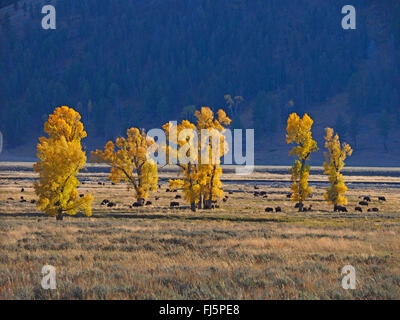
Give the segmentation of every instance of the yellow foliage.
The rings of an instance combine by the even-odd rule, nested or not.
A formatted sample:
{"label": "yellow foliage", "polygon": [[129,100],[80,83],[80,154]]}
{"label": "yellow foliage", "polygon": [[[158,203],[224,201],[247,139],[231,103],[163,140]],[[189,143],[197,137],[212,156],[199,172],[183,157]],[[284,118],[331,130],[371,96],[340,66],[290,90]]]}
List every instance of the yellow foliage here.
{"label": "yellow foliage", "polygon": [[[170,143],[166,146],[162,147],[167,156],[167,163],[176,163],[182,170],[183,176],[183,180],[170,180],[170,187],[173,189],[182,188],[187,202],[191,204],[193,211],[196,206],[210,208],[213,201],[223,196],[222,184],[220,180],[222,173],[222,169],[220,166],[220,158],[229,151],[229,147],[223,135],[226,126],[230,124],[231,120],[221,108],[217,113],[216,117],[209,107],[202,107],[201,110],[195,111],[195,116],[197,120],[197,125],[185,120],[175,127],[171,127],[169,123],[163,126],[168,141],[177,141],[177,145]],[[202,133],[207,133],[208,136],[206,141],[205,134],[202,138]],[[185,156],[187,161],[181,161]],[[192,139],[195,135],[198,139]]]}
{"label": "yellow foliage", "polygon": [[345,195],[347,188],[345,184],[344,178],[341,172],[345,164],[345,160],[347,156],[351,156],[353,151],[349,144],[343,143],[341,145],[338,134],[334,134],[334,130],[330,127],[325,129],[326,134],[325,139],[325,147],[329,151],[324,153],[326,160],[323,165],[324,169],[324,174],[328,174],[328,179],[331,185],[327,190],[327,191],[324,195],[325,199],[330,203],[336,205],[347,205],[347,199]]}
{"label": "yellow foliage", "polygon": [[34,166],[34,171],[39,173],[39,180],[34,183],[35,192],[39,197],[37,204],[38,209],[52,216],[56,216],[61,220],[63,213],[73,215],[82,210],[89,216],[91,215],[91,205],[93,198],[90,193],[80,198],[76,189],[79,184],[76,176],[86,163],[86,156],[81,147],[81,139],[87,136],[82,123],[79,113],[71,108],[64,106],[56,109],[45,124],[44,129],[49,137],[41,137],[37,146],[37,156],[39,160]]}
{"label": "yellow foliage", "polygon": [[307,199],[312,190],[308,185],[308,181],[310,166],[305,163],[309,160],[311,153],[318,150],[317,144],[314,139],[313,141],[311,129],[314,121],[306,114],[301,119],[296,113],[292,113],[287,120],[287,130],[286,141],[288,144],[293,143],[297,145],[290,150],[290,155],[296,155],[299,160],[296,160],[291,170],[291,179],[293,183],[291,188],[292,194],[292,200],[301,203]]}
{"label": "yellow foliage", "polygon": [[111,166],[110,176],[110,180],[115,183],[122,181],[128,183],[128,190],[132,185],[135,191],[137,199],[146,199],[150,191],[156,191],[158,180],[157,165],[149,156],[150,147],[156,146],[154,139],[146,135],[144,131],[140,132],[138,128],[131,128],[127,130],[127,137],[118,137],[115,142],[109,141],[105,146],[104,151],[100,150],[91,153],[93,162],[105,163]]}

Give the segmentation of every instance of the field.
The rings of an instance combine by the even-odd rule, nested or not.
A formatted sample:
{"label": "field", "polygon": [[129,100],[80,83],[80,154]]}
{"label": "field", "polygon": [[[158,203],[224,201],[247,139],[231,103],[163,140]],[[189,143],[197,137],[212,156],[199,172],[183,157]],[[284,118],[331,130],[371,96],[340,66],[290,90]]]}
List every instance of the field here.
{"label": "field", "polygon": [[[108,181],[106,170],[99,166],[93,166],[79,176],[81,183],[79,193],[91,192],[95,198],[92,217],[67,217],[61,222],[37,212],[34,204],[29,202],[35,198],[32,186],[35,175],[30,169],[31,164],[3,163],[0,167],[0,299],[400,299],[400,175],[398,170],[382,169],[349,169],[345,172],[349,186],[349,198],[348,213],[334,213],[331,206],[322,199],[327,180],[317,171],[310,176],[314,192],[307,205],[312,205],[312,212],[299,213],[286,196],[289,191],[289,177],[284,168],[259,168],[250,176],[236,176],[228,169],[223,177],[228,201],[219,203],[218,209],[191,212],[181,199],[174,198],[182,192],[166,192],[168,177],[176,176],[173,171],[163,171],[160,175],[161,188],[149,198],[153,204],[142,208],[129,208],[134,201],[133,193],[122,184],[113,185]],[[57,290],[43,290],[41,286],[41,270],[44,265],[54,265],[57,273]],[[341,284],[343,267],[350,264],[356,269],[357,285],[355,290],[344,290]],[[376,207],[380,212],[354,212],[361,196],[371,196],[369,208]],[[282,208],[282,213],[265,213],[264,208],[278,206]],[[117,203],[116,207],[108,208],[100,204],[104,198]],[[268,198],[254,196],[254,191],[267,191]],[[180,201],[180,208],[169,208],[170,201]],[[387,201],[378,201],[378,196],[385,196]]]}

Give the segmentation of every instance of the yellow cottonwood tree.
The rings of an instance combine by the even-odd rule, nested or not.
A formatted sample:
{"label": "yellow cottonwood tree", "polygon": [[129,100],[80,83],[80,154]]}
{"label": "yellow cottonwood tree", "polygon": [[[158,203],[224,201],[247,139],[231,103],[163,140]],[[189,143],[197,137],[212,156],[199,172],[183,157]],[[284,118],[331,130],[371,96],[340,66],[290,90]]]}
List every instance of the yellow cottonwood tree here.
{"label": "yellow cottonwood tree", "polygon": [[131,128],[127,130],[127,137],[121,137],[116,139],[115,143],[109,141],[105,146],[104,151],[98,150],[92,153],[92,161],[100,163],[105,163],[111,166],[110,180],[115,183],[119,183],[121,180],[128,183],[128,191],[132,186],[136,193],[136,197],[138,205],[143,205],[146,198],[148,199],[149,191],[156,191],[158,180],[157,165],[149,156],[149,148],[156,146],[154,139],[146,135],[145,131],[140,131],[136,128]]}
{"label": "yellow cottonwood tree", "polygon": [[307,199],[312,190],[308,185],[308,181],[310,166],[306,162],[310,157],[311,153],[317,151],[318,149],[316,141],[312,137],[311,128],[313,124],[313,120],[306,114],[301,119],[296,113],[292,113],[287,120],[287,130],[286,141],[288,144],[293,143],[298,144],[290,150],[290,155],[295,155],[298,157],[291,169],[291,175],[292,185],[291,190],[292,192],[291,199],[300,204],[299,211],[301,211],[303,206],[303,202]]}
{"label": "yellow cottonwood tree", "polygon": [[344,196],[348,189],[345,184],[344,178],[341,172],[345,164],[345,160],[347,156],[351,156],[353,151],[349,144],[345,143],[341,144],[339,138],[338,134],[335,134],[333,128],[325,128],[325,147],[329,151],[324,153],[326,160],[323,165],[324,169],[324,174],[328,174],[328,179],[331,185],[324,195],[325,199],[330,203],[335,205],[347,205],[347,198]]}
{"label": "yellow cottonwood tree", "polygon": [[37,202],[37,208],[52,216],[56,216],[57,220],[62,220],[64,214],[73,215],[80,211],[84,211],[89,217],[91,214],[91,205],[93,198],[91,193],[79,198],[77,189],[79,182],[76,176],[86,163],[86,156],[81,146],[81,139],[87,136],[81,121],[81,117],[78,112],[66,106],[55,109],[54,113],[50,115],[48,120],[44,126],[44,131],[48,134],[48,138],[44,137],[39,138],[39,142],[37,146],[37,156],[39,160],[34,166],[34,171],[39,173],[39,180],[34,183],[35,192],[39,198]]}
{"label": "yellow cottonwood tree", "polygon": [[[170,180],[170,188],[175,189],[182,188],[186,199],[194,212],[198,208],[212,208],[212,202],[223,196],[222,184],[220,178],[222,171],[220,164],[221,157],[228,152],[228,145],[223,134],[225,130],[225,126],[229,125],[231,121],[222,109],[217,112],[216,117],[209,107],[204,107],[194,113],[197,120],[197,124],[184,120],[174,128],[168,123],[163,126],[168,141],[178,141],[175,146],[172,142],[163,148],[167,154],[167,163],[175,163],[182,169],[183,179]],[[186,161],[182,161],[185,157]]]}

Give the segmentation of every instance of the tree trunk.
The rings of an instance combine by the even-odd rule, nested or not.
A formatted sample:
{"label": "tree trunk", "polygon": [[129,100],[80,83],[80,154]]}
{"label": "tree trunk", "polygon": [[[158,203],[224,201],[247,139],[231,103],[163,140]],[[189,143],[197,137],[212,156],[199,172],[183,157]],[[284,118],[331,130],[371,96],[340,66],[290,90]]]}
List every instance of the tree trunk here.
{"label": "tree trunk", "polygon": [[304,206],[301,200],[300,201],[299,206],[299,210],[297,211],[302,212],[303,212],[303,208]]}
{"label": "tree trunk", "polygon": [[202,195],[199,196],[198,209],[202,209],[203,199]]}
{"label": "tree trunk", "polygon": [[57,222],[58,221],[62,221],[63,219],[63,213],[61,209],[60,210],[59,208],[58,213],[56,217]]}
{"label": "tree trunk", "polygon": [[212,200],[210,199],[206,200],[205,199],[204,208],[205,209],[211,209],[212,207]]}
{"label": "tree trunk", "polygon": [[138,197],[137,202],[140,206],[143,206],[145,202],[145,199],[143,198],[139,198]]}

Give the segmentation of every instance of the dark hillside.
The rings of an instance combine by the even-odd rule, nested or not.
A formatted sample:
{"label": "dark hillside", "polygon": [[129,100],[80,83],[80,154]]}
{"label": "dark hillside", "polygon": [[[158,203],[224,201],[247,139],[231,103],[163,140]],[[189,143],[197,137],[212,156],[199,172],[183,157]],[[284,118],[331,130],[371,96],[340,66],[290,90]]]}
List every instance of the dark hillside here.
{"label": "dark hillside", "polygon": [[[300,0],[296,1],[260,0],[150,0],[121,1],[101,0],[15,1],[0,0],[0,129],[3,134],[6,151],[0,159],[22,156],[33,157],[34,142],[42,132],[43,122],[55,106],[68,105],[80,111],[88,131],[87,148],[97,147],[132,126],[151,128],[160,126],[169,120],[178,120],[185,116],[191,105],[200,106],[225,107],[234,120],[233,127],[256,128],[256,159],[259,164],[288,164],[292,160],[287,157],[288,147],[284,142],[285,121],[290,112],[310,112],[316,123],[315,135],[322,149],[322,132],[326,125],[334,126],[345,139],[355,146],[354,156],[348,162],[354,165],[400,165],[400,145],[400,2],[388,0],[378,1],[352,1],[357,10],[357,30],[341,29],[341,9],[345,1]],[[41,6],[53,2],[57,11],[57,30],[41,30]],[[224,98],[226,94],[243,97],[244,101],[229,108]],[[313,160],[319,163],[323,156],[321,151]]]}

